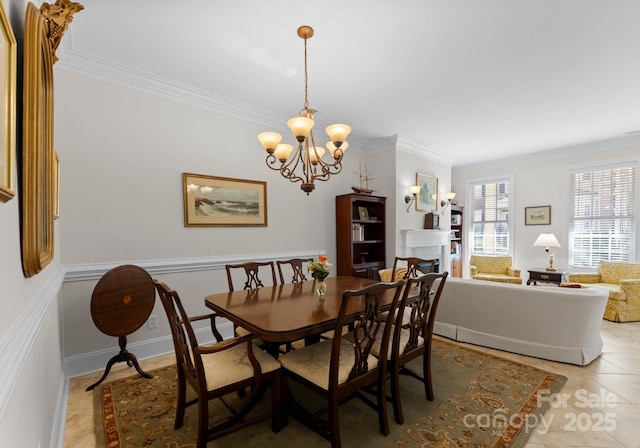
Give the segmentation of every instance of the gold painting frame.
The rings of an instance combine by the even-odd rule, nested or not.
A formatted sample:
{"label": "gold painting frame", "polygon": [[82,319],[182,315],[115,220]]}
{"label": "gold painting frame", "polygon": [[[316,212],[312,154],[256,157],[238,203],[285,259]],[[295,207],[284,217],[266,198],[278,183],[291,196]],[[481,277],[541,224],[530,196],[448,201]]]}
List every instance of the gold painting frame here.
{"label": "gold painting frame", "polygon": [[23,268],[26,277],[31,277],[46,267],[53,258],[54,250],[54,175],[53,164],[54,160],[53,139],[53,72],[54,54],[48,35],[47,22],[43,13],[31,1],[27,5],[25,20],[23,117],[22,212],[22,236]]}
{"label": "gold painting frame", "polygon": [[14,173],[16,121],[16,107],[17,43],[3,5],[0,1],[0,31],[2,42],[0,46],[0,57],[4,70],[0,71],[0,121],[2,125],[0,129],[0,202],[6,202],[14,197]]}
{"label": "gold painting frame", "polygon": [[415,202],[416,211],[436,211],[437,209],[438,177],[420,173],[416,173],[416,185],[422,187],[417,195],[417,199]]}
{"label": "gold painting frame", "polygon": [[184,226],[267,226],[267,191],[266,182],[262,181],[229,178],[187,173],[182,173],[183,183]]}

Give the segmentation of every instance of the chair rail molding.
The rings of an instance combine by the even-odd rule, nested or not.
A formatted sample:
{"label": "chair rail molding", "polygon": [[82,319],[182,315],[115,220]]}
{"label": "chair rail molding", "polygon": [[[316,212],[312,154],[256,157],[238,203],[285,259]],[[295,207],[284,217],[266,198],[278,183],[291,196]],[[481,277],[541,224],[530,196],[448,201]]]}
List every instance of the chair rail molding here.
{"label": "chair rail molding", "polygon": [[146,270],[152,275],[213,270],[224,269],[225,264],[232,264],[250,261],[267,261],[292,258],[316,258],[320,255],[326,255],[326,249],[313,249],[308,251],[273,253],[229,255],[210,257],[202,257],[171,259],[143,260],[132,260],[113,262],[77,264],[64,265],[65,276],[63,281],[68,282],[98,280],[109,270],[117,266],[125,264],[133,264],[141,267]]}

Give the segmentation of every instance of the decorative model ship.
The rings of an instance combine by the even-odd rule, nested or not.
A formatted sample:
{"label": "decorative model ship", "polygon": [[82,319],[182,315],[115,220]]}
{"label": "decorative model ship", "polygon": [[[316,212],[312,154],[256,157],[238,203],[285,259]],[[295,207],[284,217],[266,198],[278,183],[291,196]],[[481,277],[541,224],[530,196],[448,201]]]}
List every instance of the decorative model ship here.
{"label": "decorative model ship", "polygon": [[365,172],[363,176],[362,169],[360,165],[359,177],[360,187],[354,186],[351,187],[355,193],[368,195],[372,194],[374,190],[369,187],[369,181],[374,179],[369,177],[367,167],[365,164]]}

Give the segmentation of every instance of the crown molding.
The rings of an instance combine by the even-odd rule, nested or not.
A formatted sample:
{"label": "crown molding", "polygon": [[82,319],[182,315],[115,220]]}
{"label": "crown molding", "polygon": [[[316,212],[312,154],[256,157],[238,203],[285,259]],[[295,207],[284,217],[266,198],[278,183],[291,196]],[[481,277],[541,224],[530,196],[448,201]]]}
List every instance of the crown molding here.
{"label": "crown molding", "polygon": [[557,148],[500,159],[466,165],[454,166],[452,169],[452,174],[462,174],[497,167],[505,167],[524,164],[531,162],[537,162],[565,157],[581,155],[603,151],[619,149],[633,146],[640,145],[640,134],[634,134],[632,135],[616,138]]}
{"label": "crown molding", "polygon": [[414,141],[404,138],[398,136],[396,148],[405,152],[406,152],[441,163],[448,166],[453,166],[454,160],[442,153],[425,147]]}

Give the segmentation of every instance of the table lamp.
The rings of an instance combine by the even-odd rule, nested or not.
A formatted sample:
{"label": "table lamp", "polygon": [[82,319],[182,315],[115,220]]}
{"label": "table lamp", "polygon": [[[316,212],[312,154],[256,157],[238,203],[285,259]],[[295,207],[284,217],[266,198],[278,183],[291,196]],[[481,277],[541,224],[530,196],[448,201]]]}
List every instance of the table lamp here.
{"label": "table lamp", "polygon": [[536,240],[533,245],[535,247],[545,247],[545,250],[549,256],[549,265],[546,269],[546,271],[557,271],[557,269],[553,267],[553,257],[558,254],[554,252],[550,252],[550,247],[561,247],[557,239],[553,233],[541,233]]}

